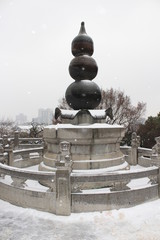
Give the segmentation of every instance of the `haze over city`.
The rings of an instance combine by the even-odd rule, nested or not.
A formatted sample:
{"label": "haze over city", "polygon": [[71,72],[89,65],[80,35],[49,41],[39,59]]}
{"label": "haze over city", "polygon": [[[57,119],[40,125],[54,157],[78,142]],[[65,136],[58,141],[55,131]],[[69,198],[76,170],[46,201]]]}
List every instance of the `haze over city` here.
{"label": "haze over city", "polygon": [[38,115],[38,109],[43,108],[49,108],[54,109],[58,104],[58,100],[64,96],[66,88],[74,81],[70,76],[68,70],[69,63],[73,58],[71,51],[71,43],[74,37],[78,34],[81,22],[84,21],[87,33],[94,41],[94,52],[93,56],[97,63],[99,68],[98,75],[94,80],[98,85],[104,89],[111,88],[123,90],[126,94],[130,96],[133,104],[136,105],[139,100],[147,103],[146,117],[151,115],[156,116],[159,111],[160,67],[159,69],[160,57],[160,33],[159,29],[160,17],[160,2],[157,0],[95,0],[67,1],[61,0],[57,1],[43,0],[1,0],[0,3],[0,75],[1,83],[0,106],[1,110],[0,114],[0,118],[10,118],[14,119],[17,114],[21,113],[26,114],[29,120]]}

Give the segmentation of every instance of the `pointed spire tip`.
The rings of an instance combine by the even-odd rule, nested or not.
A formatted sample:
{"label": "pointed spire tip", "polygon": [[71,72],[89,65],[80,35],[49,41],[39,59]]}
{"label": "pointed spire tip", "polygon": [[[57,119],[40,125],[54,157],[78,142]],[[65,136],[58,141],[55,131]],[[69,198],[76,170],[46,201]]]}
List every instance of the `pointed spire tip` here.
{"label": "pointed spire tip", "polygon": [[80,29],[79,34],[86,34],[85,25],[84,20],[82,23],[81,21],[81,25]]}

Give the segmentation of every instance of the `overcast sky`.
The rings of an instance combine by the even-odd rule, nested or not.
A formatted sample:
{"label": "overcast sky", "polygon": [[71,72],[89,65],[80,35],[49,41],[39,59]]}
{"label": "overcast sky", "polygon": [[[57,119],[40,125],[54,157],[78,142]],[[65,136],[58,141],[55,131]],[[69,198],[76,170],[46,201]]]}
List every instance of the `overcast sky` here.
{"label": "overcast sky", "polygon": [[160,112],[160,1],[157,0],[57,0],[0,0],[0,89],[0,118],[7,117],[14,119],[17,114],[24,113],[30,119],[37,116],[39,108],[50,108],[54,109],[58,104],[58,100],[64,96],[66,88],[74,81],[70,76],[68,70],[69,63],[73,58],[71,51],[71,43],[73,39],[79,32],[81,21],[85,21],[86,30],[88,34],[94,40],[94,52],[93,57],[97,62],[99,69],[98,74],[94,80],[100,87],[106,89],[111,87],[122,90],[131,97],[133,105],[136,105],[139,100],[147,103],[147,108],[146,117],[150,115],[155,116]]}

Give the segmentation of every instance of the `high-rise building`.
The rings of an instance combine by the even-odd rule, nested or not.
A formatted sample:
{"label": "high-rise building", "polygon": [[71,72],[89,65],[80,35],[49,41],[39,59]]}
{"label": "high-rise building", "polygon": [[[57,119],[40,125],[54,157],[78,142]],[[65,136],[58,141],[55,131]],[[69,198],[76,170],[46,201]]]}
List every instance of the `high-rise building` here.
{"label": "high-rise building", "polygon": [[38,123],[43,124],[52,124],[53,115],[53,111],[52,110],[48,108],[49,109],[39,109],[38,112]]}
{"label": "high-rise building", "polygon": [[27,116],[22,113],[21,113],[16,116],[16,120],[15,121],[17,125],[21,125],[26,123],[27,121]]}

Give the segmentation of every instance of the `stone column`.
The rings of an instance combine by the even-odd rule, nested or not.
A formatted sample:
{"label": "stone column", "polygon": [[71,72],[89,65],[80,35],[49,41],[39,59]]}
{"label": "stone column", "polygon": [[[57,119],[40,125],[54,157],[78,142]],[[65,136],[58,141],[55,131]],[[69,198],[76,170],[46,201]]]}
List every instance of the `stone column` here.
{"label": "stone column", "polygon": [[56,214],[59,215],[70,215],[71,211],[71,188],[70,177],[72,161],[70,159],[70,143],[66,142],[61,142],[60,145],[60,151],[59,158],[56,163],[57,170],[56,171]]}
{"label": "stone column", "polygon": [[131,160],[130,164],[133,165],[137,165],[138,163],[138,148],[140,145],[140,138],[135,132],[133,133],[132,133],[131,148]]}

